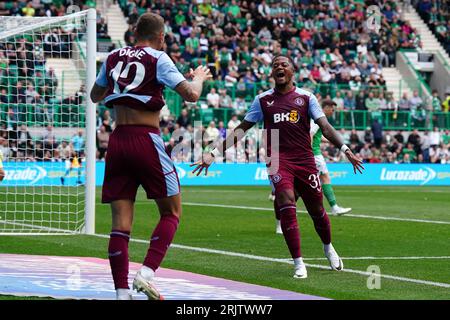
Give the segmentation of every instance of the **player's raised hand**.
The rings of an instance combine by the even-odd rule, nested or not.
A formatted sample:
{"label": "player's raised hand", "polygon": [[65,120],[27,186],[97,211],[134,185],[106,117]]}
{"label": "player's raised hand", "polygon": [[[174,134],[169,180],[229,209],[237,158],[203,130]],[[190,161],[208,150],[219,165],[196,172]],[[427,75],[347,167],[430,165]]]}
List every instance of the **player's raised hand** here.
{"label": "player's raised hand", "polygon": [[199,80],[205,81],[211,79],[212,79],[212,75],[208,67],[200,65],[193,71],[192,72],[192,68],[189,74],[190,75],[192,75],[192,78],[201,79]]}
{"label": "player's raised hand", "polygon": [[186,76],[185,74],[186,78],[191,79],[195,78],[194,77],[194,71],[191,67],[188,74],[187,72]]}
{"label": "player's raised hand", "polygon": [[354,154],[353,153],[350,149],[349,149],[345,151],[345,154],[350,162],[351,162],[353,166],[354,171],[355,175],[357,170],[358,171],[362,174],[362,170],[364,170],[363,164],[362,166],[363,161]]}
{"label": "player's raised hand", "polygon": [[214,162],[214,156],[210,153],[204,153],[202,157],[202,160],[200,160],[190,165],[190,167],[196,166],[192,172],[193,174],[198,173],[196,174],[198,177],[205,168],[205,176],[207,175],[209,166]]}

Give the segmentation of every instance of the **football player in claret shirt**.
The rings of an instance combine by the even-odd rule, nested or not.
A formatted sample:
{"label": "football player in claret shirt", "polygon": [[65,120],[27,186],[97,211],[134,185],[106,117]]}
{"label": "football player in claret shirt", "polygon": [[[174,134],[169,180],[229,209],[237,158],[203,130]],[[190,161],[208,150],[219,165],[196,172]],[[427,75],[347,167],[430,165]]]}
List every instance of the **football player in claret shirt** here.
{"label": "football player in claret shirt", "polygon": [[[330,221],[323,205],[322,188],[311,145],[310,126],[311,118],[320,128],[324,136],[344,153],[353,166],[354,172],[363,170],[362,163],[343,142],[341,137],[329,123],[318,102],[317,98],[311,93],[296,87],[293,81],[295,68],[291,59],[280,54],[272,60],[272,76],[275,81],[275,88],[256,96],[243,121],[223,143],[209,153],[203,154],[203,159],[193,164],[194,168],[193,172],[199,174],[205,169],[205,174],[215,157],[221,154],[237,140],[242,138],[248,130],[258,122],[263,122],[267,133],[268,157],[271,161],[267,163],[269,177],[275,191],[275,199],[274,204],[276,215],[280,219],[282,231],[295,265],[294,278],[307,278],[307,270],[303,262],[300,245],[300,236],[296,214],[296,201],[301,197],[308,212],[312,219],[316,230],[323,244],[324,252],[330,264],[332,270],[343,270],[343,263],[333,246],[331,242],[331,230]],[[275,131],[279,135],[278,148],[274,146],[271,136]]]}
{"label": "football player in claret shirt", "polygon": [[165,105],[163,97],[163,90],[165,86],[172,88],[186,101],[195,102],[200,98],[204,81],[211,79],[210,70],[204,66],[197,67],[195,71],[191,69],[189,75],[192,81],[187,81],[166,53],[162,50],[164,43],[164,20],[160,15],[145,12],[139,19],[135,28],[136,45],[114,50],[109,54],[102,67],[90,95],[94,102],[104,100],[107,107],[115,109],[116,119],[116,127],[110,137],[105,160],[105,173],[102,192],[102,203],[110,203],[112,211],[112,228],[109,245],[109,256],[112,273],[118,299],[130,299],[128,280],[128,243],[132,226],[135,200],[138,187],[142,185],[146,192],[147,198],[156,200],[161,219],[152,234],[148,251],[142,266],[133,281],[133,288],[144,293],[151,299],[163,299],[152,283],[156,270],[160,265],[172,241],[178,226],[181,213],[181,200],[179,182],[176,170],[160,135],[159,122],[160,109]]}

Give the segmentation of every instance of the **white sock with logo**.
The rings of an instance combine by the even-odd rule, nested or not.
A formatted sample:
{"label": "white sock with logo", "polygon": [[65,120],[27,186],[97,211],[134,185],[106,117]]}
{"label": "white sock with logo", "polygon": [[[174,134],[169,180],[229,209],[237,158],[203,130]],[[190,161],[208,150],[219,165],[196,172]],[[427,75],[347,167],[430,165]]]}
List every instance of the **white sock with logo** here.
{"label": "white sock with logo", "polygon": [[150,268],[146,266],[142,266],[140,270],[141,275],[147,280],[149,281],[153,280],[154,276],[154,271]]}

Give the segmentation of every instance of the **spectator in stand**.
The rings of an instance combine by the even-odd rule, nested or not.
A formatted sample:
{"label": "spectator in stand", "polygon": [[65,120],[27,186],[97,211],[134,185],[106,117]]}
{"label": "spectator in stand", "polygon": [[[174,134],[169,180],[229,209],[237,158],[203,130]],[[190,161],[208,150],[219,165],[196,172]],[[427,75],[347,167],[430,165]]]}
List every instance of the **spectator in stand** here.
{"label": "spectator in stand", "polygon": [[401,99],[400,100],[398,104],[399,111],[405,111],[410,110],[410,98],[409,100],[407,92],[404,92]]}
{"label": "spectator in stand", "polygon": [[208,107],[213,108],[219,108],[219,93],[218,95],[215,88],[211,88],[210,92],[207,94],[206,98],[208,106]]}
{"label": "spectator in stand", "polygon": [[346,94],[344,100],[344,109],[347,110],[354,110],[356,107],[356,101],[352,91],[350,89]]}
{"label": "spectator in stand", "polygon": [[343,128],[341,128],[340,131],[341,136],[344,142],[344,144],[349,145],[350,143],[350,133]]}
{"label": "spectator in stand", "polygon": [[44,141],[44,145],[53,145],[54,141],[56,141],[56,136],[54,132],[53,127],[52,125],[47,125],[46,129],[42,137],[43,143]]}
{"label": "spectator in stand", "polygon": [[445,131],[445,132],[442,137],[442,140],[445,145],[449,145],[450,148],[450,130],[448,129],[446,130]]}
{"label": "spectator in stand", "polygon": [[350,143],[355,145],[357,146],[361,144],[360,139],[358,135],[356,130],[354,129],[352,129],[350,136]]}
{"label": "spectator in stand", "polygon": [[33,8],[33,4],[31,1],[27,3],[25,7],[21,10],[23,15],[29,17],[34,17],[36,12],[35,8]]}
{"label": "spectator in stand", "polygon": [[[417,152],[416,152],[413,144],[412,143],[408,143],[406,148],[403,148],[402,153],[403,162],[406,163],[416,162],[417,160]],[[407,155],[406,159],[410,162],[405,162],[405,155]]]}
{"label": "spectator in stand", "polygon": [[438,127],[434,127],[432,132],[429,135],[429,142],[431,147],[438,146],[441,142],[441,134]]}
{"label": "spectator in stand", "polygon": [[219,107],[222,108],[231,108],[233,107],[233,103],[232,99],[227,93],[226,89],[220,89],[219,92],[220,92],[219,101]]}
{"label": "spectator in stand", "polygon": [[365,92],[364,90],[360,90],[355,100],[355,106],[356,110],[367,110],[365,102],[366,102]]}
{"label": "spectator in stand", "polygon": [[336,104],[336,111],[340,111],[344,110],[344,100],[341,96],[341,92],[337,91],[339,92],[336,92],[336,96],[332,99]]}
{"label": "spectator in stand", "polygon": [[413,96],[409,101],[409,107],[411,110],[415,110],[416,109],[423,104],[423,100],[422,99],[419,95],[418,89],[413,91]]}
{"label": "spectator in stand", "polygon": [[191,119],[188,113],[187,109],[182,109],[180,116],[178,117],[176,122],[179,126],[183,128],[187,128],[190,124],[191,126]]}
{"label": "spectator in stand", "polygon": [[21,8],[19,6],[19,2],[15,1],[12,2],[12,6],[9,10],[9,15],[12,16],[21,16],[21,12],[22,12]]}
{"label": "spectator in stand", "polygon": [[110,40],[111,39],[109,35],[108,34],[108,27],[106,23],[105,18],[101,17],[100,18],[97,23],[97,29],[96,27],[97,33],[97,38],[102,39],[106,39]]}
{"label": "spectator in stand", "polygon": [[369,143],[365,143],[363,148],[360,150],[359,154],[361,158],[362,158],[364,162],[368,163],[372,157],[372,152],[370,148],[370,144]]}
{"label": "spectator in stand", "polygon": [[375,119],[372,124],[371,130],[372,130],[374,140],[374,144],[376,148],[380,148],[383,138],[382,124],[380,123],[378,119]]}
{"label": "spectator in stand", "polygon": [[364,142],[370,144],[374,143],[373,142],[373,134],[370,127],[366,128],[366,129],[364,133]]}
{"label": "spectator in stand", "polygon": [[18,151],[23,155],[21,156],[25,156],[26,152],[26,150],[28,150],[34,147],[34,143],[26,125],[22,124],[18,130],[16,132],[16,138],[18,149]]}
{"label": "spectator in stand", "polygon": [[435,148],[432,153],[430,149],[430,152],[431,162],[434,163],[443,164],[450,163],[450,154],[448,145],[442,143],[438,146],[440,147]]}
{"label": "spectator in stand", "polygon": [[367,98],[366,97],[365,105],[366,109],[371,113],[372,118],[376,118],[381,115],[380,102],[380,100],[376,97],[375,96],[373,92],[369,92],[369,94]]}
{"label": "spectator in stand", "polygon": [[168,127],[163,127],[165,128],[162,128],[161,132],[161,136],[163,140],[163,142],[167,145],[169,141],[171,138],[171,134]]}
{"label": "spectator in stand", "polygon": [[224,123],[223,121],[219,121],[218,125],[219,135],[221,139],[225,139],[226,137],[226,131],[227,131],[225,127],[224,128]]}
{"label": "spectator in stand", "polygon": [[407,142],[408,143],[412,144],[417,154],[419,154],[421,149],[421,138],[417,129],[414,129],[412,133],[409,136]]}
{"label": "spectator in stand", "polygon": [[66,140],[62,140],[60,144],[57,147],[57,151],[59,155],[61,160],[69,160],[73,151],[71,145]]}
{"label": "spectator in stand", "polygon": [[240,97],[236,97],[236,98],[233,104],[233,109],[234,109],[236,113],[241,115],[245,113],[247,110],[247,104],[244,98]]}
{"label": "spectator in stand", "polygon": [[236,114],[233,114],[227,125],[228,130],[234,130],[241,122],[238,118]]}
{"label": "spectator in stand", "polygon": [[215,123],[214,121],[211,121],[206,129],[204,139],[206,144],[208,144],[212,143],[216,141],[220,134],[218,129],[216,128]]}

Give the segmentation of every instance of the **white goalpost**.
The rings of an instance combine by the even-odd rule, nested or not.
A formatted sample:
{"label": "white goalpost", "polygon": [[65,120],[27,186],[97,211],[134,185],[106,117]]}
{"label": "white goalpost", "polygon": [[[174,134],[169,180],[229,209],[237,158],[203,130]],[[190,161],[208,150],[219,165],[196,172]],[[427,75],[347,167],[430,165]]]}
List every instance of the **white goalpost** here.
{"label": "white goalpost", "polygon": [[62,234],[95,233],[96,136],[96,107],[88,95],[95,81],[96,73],[96,9],[91,9],[59,17],[26,17],[0,16],[0,150],[4,155],[5,178],[0,184],[0,235]]}

